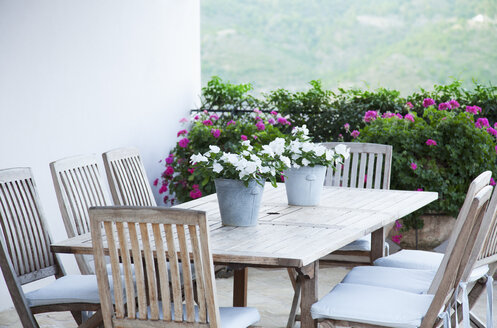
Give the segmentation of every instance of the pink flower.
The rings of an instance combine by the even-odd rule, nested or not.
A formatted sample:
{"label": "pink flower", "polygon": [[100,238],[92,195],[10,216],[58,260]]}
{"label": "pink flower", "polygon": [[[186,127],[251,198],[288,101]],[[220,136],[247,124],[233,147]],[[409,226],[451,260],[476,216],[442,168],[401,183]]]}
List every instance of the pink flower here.
{"label": "pink flower", "polygon": [[426,142],[426,145],[432,146],[436,146],[437,144],[437,142],[436,141],[432,139],[428,139]]}
{"label": "pink flower", "polygon": [[172,175],[174,172],[174,168],[172,166],[168,166],[165,171],[164,173],[167,175]]}
{"label": "pink flower", "polygon": [[241,140],[245,141],[246,140],[248,139],[247,136],[243,135],[241,135]]}
{"label": "pink flower", "polygon": [[273,111],[270,112],[271,115],[276,116],[278,115],[278,112],[273,110]]}
{"label": "pink flower", "polygon": [[404,119],[409,121],[414,122],[415,120],[413,115],[411,114],[406,114],[404,117]]}
{"label": "pink flower", "polygon": [[194,189],[190,191],[190,196],[192,199],[196,199],[202,197],[202,192],[198,189]]}
{"label": "pink flower", "polygon": [[165,162],[168,164],[172,164],[174,161],[174,156],[175,155],[171,154],[165,159]]}
{"label": "pink flower", "polygon": [[285,179],[284,175],[280,175],[280,178],[283,183],[285,180]]}
{"label": "pink flower", "polygon": [[497,122],[495,123],[494,124],[494,128],[497,129]]}
{"label": "pink flower", "polygon": [[261,110],[256,108],[255,110],[254,108],[254,112],[258,114],[262,114],[262,111]]}
{"label": "pink flower", "polygon": [[483,110],[478,106],[474,105],[476,106],[466,106],[466,112],[472,113],[472,114],[476,115]]}
{"label": "pink flower", "polygon": [[171,206],[173,206],[175,202],[175,198],[172,198],[170,201]]}
{"label": "pink flower", "polygon": [[432,105],[435,105],[435,101],[433,99],[429,98],[425,98],[423,101],[423,107],[426,108]]}
{"label": "pink flower", "polygon": [[214,114],[209,117],[209,118],[213,120],[218,120],[219,119],[218,115]]}
{"label": "pink flower", "polygon": [[350,126],[350,124],[349,123],[345,123],[344,126],[345,131],[348,132],[349,132]]}
{"label": "pink flower", "polygon": [[182,118],[178,121],[181,123],[185,123],[188,122],[188,119],[184,118]]}
{"label": "pink flower", "polygon": [[208,126],[212,126],[213,124],[213,123],[210,119],[208,120],[204,120],[203,123],[202,121],[203,125]]}
{"label": "pink flower", "polygon": [[491,186],[495,186],[496,184],[495,180],[492,178],[490,180],[490,184]]}
{"label": "pink flower", "polygon": [[268,124],[273,125],[277,122],[272,118],[269,118],[268,120]]}
{"label": "pink flower", "polygon": [[406,105],[408,107],[412,109],[414,106],[411,102],[407,102]]}
{"label": "pink flower", "polygon": [[254,135],[252,135],[252,136],[254,140],[258,139],[258,136]]}
{"label": "pink flower", "polygon": [[451,109],[451,107],[450,103],[446,103],[448,102],[444,103],[440,103],[438,107],[438,110],[446,110]]}
{"label": "pink flower", "polygon": [[487,132],[495,137],[497,137],[497,130],[493,128],[489,127],[487,128]]}
{"label": "pink flower", "polygon": [[183,130],[178,131],[177,136],[178,137],[182,135],[184,135],[188,134],[187,130],[183,129]]}
{"label": "pink flower", "polygon": [[451,109],[459,108],[460,106],[460,105],[457,100],[450,100],[449,102]]}
{"label": "pink flower", "polygon": [[262,121],[263,120],[260,116],[256,116],[255,120],[256,119],[258,121]]}
{"label": "pink flower", "polygon": [[195,168],[188,168],[188,172],[191,174],[193,174],[195,170]]}
{"label": "pink flower", "polygon": [[476,127],[479,128],[486,127],[490,127],[490,126],[489,122],[487,118],[478,118],[476,123],[475,124]]}
{"label": "pink flower", "polygon": [[200,119],[199,118],[199,115],[197,115],[193,118],[196,120]]}
{"label": "pink flower", "polygon": [[397,235],[392,236],[392,238],[391,238],[394,243],[399,244],[400,244],[401,238],[402,240],[402,235],[401,234]]}
{"label": "pink flower", "polygon": [[423,191],[423,188],[419,188],[415,191]]}
{"label": "pink flower", "polygon": [[167,204],[169,198],[166,194],[166,196],[164,196],[163,200],[164,204]]}
{"label": "pink flower", "polygon": [[236,125],[236,122],[233,120],[229,120],[231,121],[227,122],[227,126],[234,125]]}
{"label": "pink flower", "polygon": [[399,220],[396,220],[395,223],[394,229],[397,231],[399,231],[402,227],[402,225]]}
{"label": "pink flower", "polygon": [[199,185],[197,184],[195,184],[191,186],[193,187],[191,188],[195,189],[199,189]]}
{"label": "pink flower", "polygon": [[417,164],[413,162],[410,164],[410,166],[412,170],[416,170],[417,168]]}
{"label": "pink flower", "polygon": [[158,185],[159,179],[158,178],[154,180],[153,185],[156,186]]}
{"label": "pink flower", "polygon": [[366,123],[374,121],[378,116],[378,115],[377,111],[367,111],[364,116],[364,122],[366,122]]}
{"label": "pink flower", "polygon": [[351,132],[351,136],[355,139],[360,135],[360,132],[358,130],[354,130]]}
{"label": "pink flower", "polygon": [[163,184],[159,190],[159,194],[161,194],[168,191],[168,189],[167,184]]}
{"label": "pink flower", "polygon": [[497,154],[497,144],[495,147],[495,151]]}
{"label": "pink flower", "polygon": [[284,125],[289,123],[287,119],[283,117],[278,117],[277,119],[278,123]]}
{"label": "pink flower", "polygon": [[203,113],[207,115],[209,114],[207,110],[203,110]]}
{"label": "pink flower", "polygon": [[185,138],[181,139],[178,143],[179,146],[183,148],[187,148],[190,141],[188,138]]}
{"label": "pink flower", "polygon": [[261,131],[264,130],[265,130],[265,126],[263,122],[262,121],[258,121],[260,122],[257,122],[256,126],[257,130]]}
{"label": "pink flower", "polygon": [[213,129],[212,128],[211,133],[214,137],[215,138],[219,138],[219,137],[221,133],[222,132],[218,129]]}
{"label": "pink flower", "polygon": [[396,113],[395,116],[400,119],[403,119],[403,117],[400,113]]}

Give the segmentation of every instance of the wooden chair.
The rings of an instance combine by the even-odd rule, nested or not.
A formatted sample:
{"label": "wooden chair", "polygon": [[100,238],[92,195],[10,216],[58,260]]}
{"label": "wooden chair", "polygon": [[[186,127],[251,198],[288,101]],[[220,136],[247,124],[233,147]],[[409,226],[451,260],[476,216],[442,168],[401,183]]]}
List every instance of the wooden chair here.
{"label": "wooden chair", "polygon": [[138,150],[134,148],[120,148],[103,153],[102,155],[113,200],[115,205],[138,206],[157,206],[156,202],[154,197],[142,162]]}
{"label": "wooden chair", "polygon": [[[63,159],[50,163],[50,168],[60,210],[68,237],[73,237],[90,232],[90,227],[88,209],[92,206],[102,206],[111,205],[107,192],[104,190],[104,186],[97,163],[97,158],[94,154],[85,156],[77,156]],[[78,266],[82,274],[94,274],[93,257],[86,255],[75,255]]]}
{"label": "wooden chair", "polygon": [[[65,276],[57,256],[50,251],[51,240],[46,229],[46,223],[39,199],[35,183],[30,168],[13,168],[0,171],[0,266],[15,307],[23,327],[38,327],[34,314],[46,312],[65,311],[71,311],[80,327],[94,327],[101,323],[101,316],[96,276]],[[24,294],[22,286],[31,282],[51,276],[58,278],[46,286]],[[95,315],[82,324],[81,311],[98,311]]]}
{"label": "wooden chair", "polygon": [[445,311],[447,321],[450,316],[450,310],[461,281],[467,281],[469,274],[475,263],[481,243],[495,218],[495,204],[497,200],[495,194],[492,201],[494,206],[488,207],[492,213],[485,213],[493,187],[485,186],[474,197],[470,197],[469,207],[460,209],[463,215],[459,221],[461,228],[454,241],[453,247],[445,256],[426,294],[418,294],[395,289],[364,285],[347,282],[338,284],[330,293],[321,300],[313,305],[311,312],[314,318],[318,319],[322,327],[333,327],[337,326],[354,327],[404,326],[425,328],[439,325],[441,310]]}
{"label": "wooden chair", "polygon": [[[325,186],[377,189],[390,189],[390,180],[392,157],[392,146],[379,144],[349,142],[344,144],[350,148],[350,157],[340,166],[334,171],[330,169],[326,172]],[[353,242],[327,256],[323,257],[323,260],[328,262],[332,261],[336,264],[341,264],[349,266],[353,266],[359,264],[370,263],[371,239],[371,234]],[[332,149],[340,142],[331,142],[322,144]],[[388,249],[388,243],[384,246]],[[389,231],[388,227],[385,231]]]}
{"label": "wooden chair", "polygon": [[[180,209],[171,209],[155,207],[104,207],[90,209],[92,239],[104,321],[106,328],[123,326],[128,327],[215,327],[247,327],[257,322],[260,318],[258,311],[252,308],[218,308],[212,258],[209,243],[208,225],[205,212]],[[108,247],[111,261],[113,281],[120,283],[119,277],[124,276],[124,293],[118,287],[113,294],[109,292],[109,280],[104,259],[104,247]],[[198,301],[196,306],[194,299],[194,286],[189,262],[193,262],[196,273]],[[136,286],[133,281],[131,262],[135,263]],[[181,293],[181,281],[185,285],[185,300],[184,305]],[[166,268],[167,259],[170,264],[170,272]],[[120,256],[124,265],[118,265]],[[115,309],[111,304],[115,299]]]}

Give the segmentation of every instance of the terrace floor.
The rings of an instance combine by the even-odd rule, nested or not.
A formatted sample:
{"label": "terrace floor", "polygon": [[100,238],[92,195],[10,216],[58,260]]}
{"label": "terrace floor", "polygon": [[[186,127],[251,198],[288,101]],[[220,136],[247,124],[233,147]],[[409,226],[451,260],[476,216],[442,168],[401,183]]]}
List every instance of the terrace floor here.
{"label": "terrace floor", "polygon": [[[286,270],[280,270],[260,269],[250,268],[249,273],[248,300],[249,306],[256,307],[261,313],[262,319],[259,325],[263,327],[285,327],[291,303],[293,292]],[[320,269],[319,276],[319,298],[323,297],[326,293],[346,275],[348,269],[340,267],[326,267]],[[76,324],[69,313],[51,313],[47,314],[36,315],[41,327],[51,327],[55,328],[70,327],[76,327]],[[216,279],[218,295],[220,306],[230,306],[231,302],[233,278]],[[0,312],[0,327],[21,327],[16,311],[12,309],[6,311]],[[474,311],[481,319],[485,320],[486,306],[486,293],[479,300]],[[497,314],[497,298],[497,293],[494,293],[494,313]],[[497,315],[494,318],[494,325],[497,325]]]}

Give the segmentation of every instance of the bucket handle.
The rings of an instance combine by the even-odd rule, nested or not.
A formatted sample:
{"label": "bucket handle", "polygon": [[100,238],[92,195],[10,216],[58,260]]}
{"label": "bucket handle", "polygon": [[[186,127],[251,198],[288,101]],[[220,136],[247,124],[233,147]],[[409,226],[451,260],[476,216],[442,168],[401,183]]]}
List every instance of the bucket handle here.
{"label": "bucket handle", "polygon": [[307,182],[308,181],[315,181],[316,179],[316,175],[312,174],[308,175],[306,177]]}

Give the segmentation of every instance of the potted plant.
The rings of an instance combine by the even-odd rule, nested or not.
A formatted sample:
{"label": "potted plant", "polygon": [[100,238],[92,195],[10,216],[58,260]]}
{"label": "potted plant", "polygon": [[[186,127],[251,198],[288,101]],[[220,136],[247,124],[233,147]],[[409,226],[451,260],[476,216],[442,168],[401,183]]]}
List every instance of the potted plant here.
{"label": "potted plant", "polygon": [[207,182],[213,177],[216,189],[221,218],[224,225],[237,226],[253,226],[257,224],[257,219],[265,181],[269,180],[276,188],[276,177],[287,167],[278,156],[272,156],[266,152],[256,152],[248,139],[241,142],[236,152],[222,152],[218,146],[210,145],[210,150],[203,154],[192,155],[190,159],[195,168],[194,175],[203,176]]}
{"label": "potted plant", "polygon": [[327,168],[335,169],[336,166],[342,164],[344,159],[349,158],[349,148],[342,144],[337,145],[334,150],[326,148],[325,146],[311,142],[308,129],[304,126],[294,128],[291,134],[287,138],[283,155],[290,159],[288,166],[289,168],[284,171],[286,190],[289,204],[303,206],[315,206],[319,204]]}

